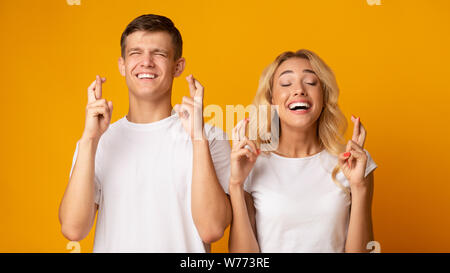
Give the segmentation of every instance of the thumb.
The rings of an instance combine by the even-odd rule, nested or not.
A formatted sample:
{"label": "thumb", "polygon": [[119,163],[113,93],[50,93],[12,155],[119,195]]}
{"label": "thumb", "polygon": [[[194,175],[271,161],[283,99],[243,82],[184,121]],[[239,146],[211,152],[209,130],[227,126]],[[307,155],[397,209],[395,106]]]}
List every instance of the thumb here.
{"label": "thumb", "polygon": [[177,114],[179,111],[179,109],[180,105],[178,104],[176,104],[173,108]]}
{"label": "thumb", "polygon": [[351,154],[350,152],[346,152],[339,154],[338,159],[338,164],[341,168],[346,167],[347,164],[346,163],[349,158],[350,158]]}
{"label": "thumb", "polygon": [[177,114],[181,119],[182,116],[181,115],[182,113],[180,112],[181,110],[180,106],[181,107],[179,104],[176,104],[173,108]]}

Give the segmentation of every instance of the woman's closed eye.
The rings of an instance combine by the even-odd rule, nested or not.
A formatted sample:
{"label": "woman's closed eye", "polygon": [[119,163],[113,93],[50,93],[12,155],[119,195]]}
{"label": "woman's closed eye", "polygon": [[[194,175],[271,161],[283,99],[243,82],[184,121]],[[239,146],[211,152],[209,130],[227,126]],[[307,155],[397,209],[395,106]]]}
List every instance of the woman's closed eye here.
{"label": "woman's closed eye", "polygon": [[314,86],[317,84],[317,81],[305,81],[305,83],[309,85]]}
{"label": "woman's closed eye", "polygon": [[[317,81],[304,81],[304,83],[309,85],[313,86],[317,85]],[[280,83],[280,86],[284,87],[288,87],[291,86],[291,83]]]}

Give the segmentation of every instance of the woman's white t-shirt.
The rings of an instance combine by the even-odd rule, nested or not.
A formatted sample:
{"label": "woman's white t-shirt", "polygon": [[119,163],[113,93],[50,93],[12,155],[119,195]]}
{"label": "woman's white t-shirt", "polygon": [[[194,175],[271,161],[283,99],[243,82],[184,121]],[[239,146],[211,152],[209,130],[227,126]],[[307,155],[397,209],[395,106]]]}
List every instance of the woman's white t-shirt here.
{"label": "woman's white t-shirt", "polygon": [[[99,142],[95,159],[95,201],[99,206],[93,252],[205,252],[206,250],[193,221],[191,209],[191,190],[193,159],[192,143],[177,115],[175,114],[156,122],[144,124],[131,123],[124,117],[111,125],[101,138]],[[205,131],[209,141],[209,148],[218,179],[225,192],[228,192],[230,149],[229,143],[223,131],[205,123]],[[72,169],[76,161],[78,144],[73,160]]]}
{"label": "woman's white t-shirt", "polygon": [[[331,174],[338,161],[337,157],[324,150],[319,153],[308,157],[300,158],[286,158],[273,153],[267,154],[262,153],[258,158],[244,185],[244,190],[252,195],[256,212],[256,223],[257,237],[261,252],[343,252],[344,250],[350,213],[351,197],[333,182]],[[369,156],[366,168],[366,176],[377,167],[367,151],[365,152]],[[343,187],[349,188],[349,183],[341,171],[336,177]]]}

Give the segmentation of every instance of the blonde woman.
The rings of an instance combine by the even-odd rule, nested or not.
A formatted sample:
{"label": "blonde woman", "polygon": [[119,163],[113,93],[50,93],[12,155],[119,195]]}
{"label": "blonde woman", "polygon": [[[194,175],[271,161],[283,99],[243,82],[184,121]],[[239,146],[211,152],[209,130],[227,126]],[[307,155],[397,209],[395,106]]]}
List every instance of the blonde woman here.
{"label": "blonde woman", "polygon": [[368,252],[366,246],[373,238],[371,211],[374,178],[373,170],[377,167],[368,153],[363,149],[366,132],[359,118],[351,117],[354,124],[353,138],[345,144],[344,135],[347,125],[346,119],[338,106],[338,87],[332,70],[313,52],[305,50],[295,52],[285,52],[278,56],[273,63],[266,68],[261,77],[254,105],[274,105],[278,107],[276,113],[279,119],[279,138],[271,151],[260,151],[262,142],[260,137],[256,142],[249,140],[245,133],[250,121],[246,119],[238,123],[233,132],[233,147],[231,155],[231,171],[229,189],[233,212],[233,218],[230,231],[229,252]]}

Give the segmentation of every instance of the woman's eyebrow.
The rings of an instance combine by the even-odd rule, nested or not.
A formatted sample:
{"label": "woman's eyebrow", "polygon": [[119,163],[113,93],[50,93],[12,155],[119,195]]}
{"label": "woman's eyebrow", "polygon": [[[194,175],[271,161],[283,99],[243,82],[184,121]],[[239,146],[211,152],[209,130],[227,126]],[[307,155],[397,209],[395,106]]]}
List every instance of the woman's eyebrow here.
{"label": "woman's eyebrow", "polygon": [[308,69],[304,69],[303,72],[304,73],[308,73],[317,74],[312,70]]}
{"label": "woman's eyebrow", "polygon": [[282,72],[279,76],[280,77],[285,74],[292,73],[294,72],[291,70],[286,70]]}
{"label": "woman's eyebrow", "polygon": [[[291,70],[286,70],[282,72],[279,76],[280,77],[285,74],[292,73],[294,72]],[[304,69],[303,72],[304,73],[311,73],[315,75],[317,74],[312,70],[308,69]]]}

